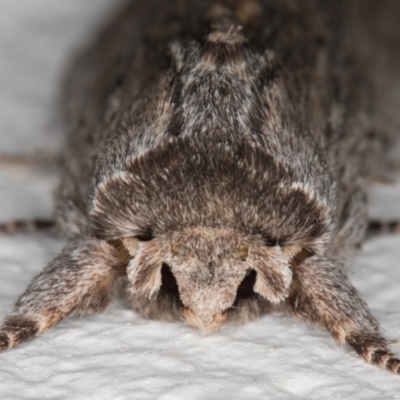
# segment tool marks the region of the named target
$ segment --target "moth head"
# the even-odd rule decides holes
[[[175,278],[179,289],[180,298],[184,307],[183,316],[188,323],[206,333],[210,333],[220,328],[226,321],[228,317],[228,311],[235,301],[238,287],[249,271],[245,262],[248,256],[249,244],[237,233],[227,230],[219,230],[200,227],[172,233],[168,240],[169,250],[169,258],[166,262]]]
[[[148,241],[141,241],[137,239],[122,239],[119,253],[128,263],[127,271],[130,290],[138,295],[149,297],[156,296],[162,286],[162,268],[168,268],[176,281],[183,308],[183,316],[189,324],[207,333],[213,332],[221,327],[228,319],[228,313],[239,296],[240,288],[250,274],[256,274],[252,289],[254,297],[258,295],[273,303],[284,300],[289,294],[289,290],[292,280],[292,265],[295,260],[300,261],[301,248],[297,246],[282,247],[277,244],[266,243],[257,237],[251,237],[229,230],[202,228],[195,228],[166,234]]]

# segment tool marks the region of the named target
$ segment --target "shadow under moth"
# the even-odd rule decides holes
[[[386,153],[399,136],[400,118],[398,29],[399,1],[351,0],[268,0],[166,1],[130,1],[74,61],[64,85],[62,99],[65,127],[61,179],[55,197],[55,222],[70,242],[33,280],[3,322],[0,332],[0,350],[11,348],[34,335],[42,333],[69,315],[101,312],[112,299],[119,281],[123,281],[133,308],[144,317],[171,320],[181,319],[206,333],[214,332],[227,322],[245,322],[278,307],[293,315],[327,329],[340,344],[349,344],[365,361],[400,374],[400,360],[392,354],[377,322],[345,273],[361,243],[367,226],[365,187],[370,178],[382,173]]]

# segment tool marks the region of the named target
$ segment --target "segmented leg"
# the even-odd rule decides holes
[[[55,221],[42,219],[35,219],[31,220],[26,220],[28,221],[18,220],[0,224],[0,234],[9,234],[25,232],[51,232],[55,230]]]
[[[11,348],[24,341],[35,334],[41,334],[64,318],[80,312],[95,313],[102,311],[108,304],[112,297],[115,279],[124,273],[124,264],[118,259],[116,249],[106,242],[94,239],[86,239],[73,242],[64,248],[59,256],[49,263],[47,267],[37,276],[33,280],[24,293],[18,300],[11,314],[5,318],[0,329],[0,350]]]
[[[60,160],[56,157],[52,157],[40,155],[12,155],[2,154],[0,157],[0,166],[15,166],[38,167],[52,167],[59,166]]]
[[[396,220],[389,221],[385,221],[371,220],[368,225],[367,232],[367,236],[371,236],[379,234],[383,234],[400,233],[400,221]]]
[[[365,235],[365,231],[367,227],[367,199],[365,193],[361,188],[357,188],[346,196],[346,201],[343,202],[341,217],[340,216],[341,226],[340,228],[334,237],[330,251],[327,257],[337,265],[345,269],[351,262],[357,251],[360,247]]]
[[[388,165],[388,170],[390,171],[399,172],[400,170],[400,160],[398,159],[393,159],[395,160],[391,160]]]
[[[400,360],[393,355],[388,346],[388,341],[381,336],[377,322],[370,313],[367,306],[341,269],[324,258],[313,256],[295,267],[291,293],[286,303],[291,313],[306,320],[312,321],[327,328],[334,338],[341,344],[347,343],[369,363],[377,365],[392,372],[400,374]]]

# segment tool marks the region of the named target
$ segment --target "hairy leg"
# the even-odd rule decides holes
[[[368,222],[367,235],[369,237],[374,236],[378,234],[387,234],[400,233],[400,221],[396,220],[384,221],[376,220],[372,220]]]
[[[71,243],[62,250],[61,254],[48,264],[46,268],[37,276],[33,280],[17,302],[11,314],[5,318],[0,329],[0,350],[11,348],[24,341],[35,334],[41,334],[66,317],[81,312],[94,313],[102,311],[108,304],[112,297],[115,280],[124,273],[124,265],[118,258],[116,249],[106,242],[94,239],[83,239]]]
[[[294,268],[294,273],[290,296],[287,301],[288,308],[293,315],[312,321],[326,328],[338,342],[342,344],[347,343],[369,363],[377,365],[392,372],[400,374],[400,362],[389,349],[388,342],[380,333],[378,324],[370,313],[366,304],[359,296],[357,291],[348,279],[341,268],[326,259],[317,256],[313,256]]]
[[[17,155],[13,154],[11,155],[4,154],[0,154],[0,166],[5,167],[15,166],[18,167],[45,167],[45,168],[58,167],[60,163],[59,158],[52,156],[54,157],[43,155]]]
[[[367,225],[367,199],[364,191],[360,188],[349,193],[342,207],[341,217],[342,225],[339,231],[335,234],[333,243],[330,251],[327,257],[337,265],[343,268],[348,267],[361,245],[364,238],[365,232]]]
[[[51,232],[55,231],[56,226],[55,221],[50,220],[38,219],[34,219],[30,220],[18,220],[12,221],[5,223],[0,223],[0,234],[9,234],[25,232]]]

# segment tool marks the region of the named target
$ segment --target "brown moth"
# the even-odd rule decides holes
[[[326,328],[340,344],[347,343],[368,362],[400,374],[400,360],[393,355],[373,316],[347,277],[346,270],[363,239],[367,223],[365,189],[368,178],[381,172],[385,153],[399,135],[399,101],[394,82],[398,82],[397,19],[399,1],[350,0],[269,0],[165,1],[132,1],[103,31],[95,42],[77,58],[65,83],[63,100],[66,132],[61,181],[55,197],[57,224],[70,242],[32,282],[5,319],[0,332],[0,350],[11,348],[35,334],[43,333],[64,318],[79,313],[102,311],[114,296],[117,281],[124,280],[134,309],[146,318],[181,319],[209,334],[228,322],[244,322],[258,317],[278,305],[293,315]]]

